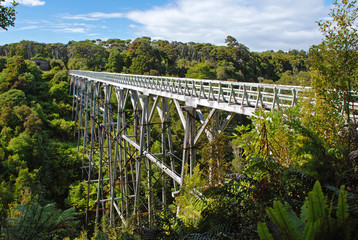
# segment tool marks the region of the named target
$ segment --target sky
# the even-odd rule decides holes
[[[154,40],[163,40],[185,42],[211,43],[217,45],[224,45],[226,37],[230,35],[246,46],[252,51],[281,50],[287,51],[292,49],[307,50],[313,45],[321,42],[322,36],[316,21],[327,19],[333,0],[100,0],[16,0],[19,4],[16,8],[17,13],[14,27],[10,27],[8,31],[0,30],[0,45],[18,42],[22,40],[28,40],[46,43],[66,43],[73,41],[116,38],[126,40],[146,36]],[[1,5],[8,4],[9,0],[5,0]]]

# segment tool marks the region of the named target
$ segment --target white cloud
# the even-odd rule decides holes
[[[22,27],[19,29],[17,30],[28,30],[37,29],[40,27],[36,25],[28,25],[30,26],[26,26]]]
[[[97,12],[93,12],[95,13],[90,13],[89,15],[94,18],[98,18],[102,19],[105,18],[119,18],[123,17],[123,14],[121,13],[107,13]]]
[[[29,6],[40,6],[45,5],[45,1],[37,0],[16,0],[17,3]],[[10,3],[14,1],[12,0],[5,0],[5,4],[3,5],[8,6],[12,4]]]
[[[76,20],[83,20],[87,21],[96,20],[98,19],[94,19],[85,15],[81,15],[83,14],[79,15],[67,15],[62,17],[63,19]]]
[[[45,5],[45,1],[37,0],[19,0],[19,3],[22,4],[30,6],[40,6]]]
[[[216,44],[223,44],[226,36],[230,35],[236,38],[240,42],[248,46],[251,50],[258,51],[273,49],[273,50],[306,49],[320,41],[321,35],[315,22],[328,14],[328,10],[324,4],[324,0],[247,0],[176,0],[175,4],[170,4],[163,7],[156,7],[149,10],[137,11],[128,12],[125,16],[140,25],[139,29],[140,35],[155,36],[158,38],[187,42],[191,41],[198,42],[208,42]]]
[[[85,28],[77,27],[72,28],[68,27],[69,28],[62,28],[55,30],[57,31],[67,33],[86,33],[86,29]]]
[[[97,12],[93,12],[91,13],[85,14],[71,15],[67,15],[62,17],[63,19],[78,20],[93,21],[102,19],[119,18],[123,17],[123,14],[121,13],[109,13]]]

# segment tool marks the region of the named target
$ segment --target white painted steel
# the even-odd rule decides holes
[[[141,92],[145,95],[152,95],[165,97],[185,102],[185,105],[193,107],[202,106],[247,115],[252,115],[255,110],[259,108],[264,108],[268,110],[272,110],[296,105],[298,99],[303,91],[308,88],[299,86],[295,86],[239,82],[235,82],[211,80],[205,80],[156,76],[134,75],[114,73],[71,70],[69,75],[73,76],[115,86],[122,88],[134,90]]]

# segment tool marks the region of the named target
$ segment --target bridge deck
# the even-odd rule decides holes
[[[108,84],[122,88],[127,88],[141,92],[145,95],[154,95],[174,99],[185,102],[185,105],[194,107],[201,106],[218,109],[241,114],[250,115],[258,108],[264,108],[270,110],[296,105],[299,95],[308,87],[282,85],[264,84],[241,82],[190,79],[186,78],[163,77],[112,73],[71,70],[70,75]]]

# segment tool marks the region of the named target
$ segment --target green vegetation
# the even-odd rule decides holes
[[[301,209],[301,214],[299,218],[288,204],[283,204],[279,201],[275,201],[272,209],[271,207],[266,209],[267,213],[274,224],[278,226],[284,239],[337,239],[341,238],[349,240],[352,229],[351,223],[348,219],[349,217],[346,193],[344,184],[340,188],[336,211],[336,218],[332,218],[332,214],[333,206],[328,207],[327,200],[322,191],[321,184],[317,181],[314,186],[312,191],[308,193],[308,196],[304,204]],[[269,232],[265,223],[260,222],[258,225],[258,230],[260,239],[273,239],[273,236]]]
[[[228,42],[228,46],[217,46],[210,44],[171,42],[160,40],[153,41],[147,37],[138,38],[132,42],[116,39],[90,41],[70,42],[66,44],[46,44],[28,41],[22,41],[18,43],[0,46],[0,56],[6,57],[21,56],[25,59],[47,59],[54,69],[56,63],[53,59],[59,60],[70,69],[77,69],[151,75],[166,76],[174,76],[205,79],[215,79],[235,81],[262,82],[297,85],[302,84],[309,84],[310,74],[307,60],[309,55],[304,51],[293,50],[288,52],[278,51],[270,51],[258,53],[252,52],[243,44],[239,44],[235,38],[229,36],[232,42]],[[6,58],[0,61],[0,70],[4,66]]]
[[[6,57],[6,63],[3,70],[0,74],[1,81],[0,86],[0,125],[1,129],[0,136],[1,168],[0,181],[0,206],[1,238],[10,239],[24,239],[25,234],[31,239],[48,239],[49,234],[66,237],[69,233],[73,234],[73,231],[66,231],[76,227],[75,221],[65,222],[66,217],[62,215],[62,211],[55,207],[73,209],[63,211],[63,215],[71,213],[75,210],[64,204],[68,194],[68,186],[79,178],[80,159],[76,150],[76,145],[72,141],[73,122],[69,120],[70,114],[70,97],[68,93],[68,72],[57,65],[45,74],[38,67],[33,61],[25,60],[22,56]],[[33,215],[38,216],[38,220]],[[34,219],[30,223],[29,219]],[[40,223],[45,225],[35,225]]]
[[[15,7],[19,4],[14,1],[12,2],[10,7],[5,7],[1,5],[0,6],[0,28],[5,29],[3,30],[8,30],[9,25],[10,26],[14,26],[14,22],[16,19],[15,14],[16,16]],[[1,2],[5,2],[5,0],[0,0],[0,5],[1,3]]]
[[[325,37],[321,44],[312,47],[311,52],[311,62],[313,73],[315,78],[314,85],[319,94],[331,102],[333,107],[343,110],[349,120],[351,110],[349,105],[353,100],[351,93],[352,90],[356,90],[358,86],[356,77],[357,75],[358,53],[358,31],[356,23],[358,15],[358,6],[356,6],[356,1],[342,1],[341,6],[332,10],[330,14],[332,20],[320,21],[319,26]],[[326,89],[337,89],[336,95],[329,92]],[[339,103],[343,101],[343,106]]]
[[[215,46],[211,44],[170,42],[142,37],[133,41],[116,39],[73,42],[66,44],[48,44],[26,41],[0,46],[0,239],[259,239],[357,239],[358,233],[358,128],[351,102],[358,101],[351,91],[357,90],[358,56],[357,10],[356,1],[336,1],[331,13],[331,20],[318,22],[324,37],[321,44],[312,47],[309,52],[293,50],[286,52],[280,51],[252,52],[232,36],[225,38],[226,46]],[[174,205],[157,211],[151,228],[137,227],[142,224],[126,226],[108,226],[105,221],[95,228],[92,214],[88,226],[84,222],[88,197],[89,211],[94,209],[96,193],[96,187],[90,188],[81,176],[82,157],[73,138],[74,122],[70,120],[72,99],[69,95],[69,69],[75,69],[208,79],[300,85],[309,85],[313,87],[297,107],[273,112],[257,111],[255,117],[249,118],[238,116],[230,122],[233,127],[220,134],[213,134],[211,142],[200,141],[197,154],[198,164],[191,177],[187,177],[174,203],[179,206],[177,217]],[[174,142],[173,151],[181,151],[181,146],[177,139],[183,138],[184,132],[180,118],[171,118],[171,126]],[[48,69],[42,71],[34,60],[47,62]],[[161,131],[154,125],[152,135],[158,135]],[[153,176],[159,179],[161,173],[153,169]],[[149,189],[144,188],[143,193],[150,193]],[[1,24],[14,24],[2,20]]]

